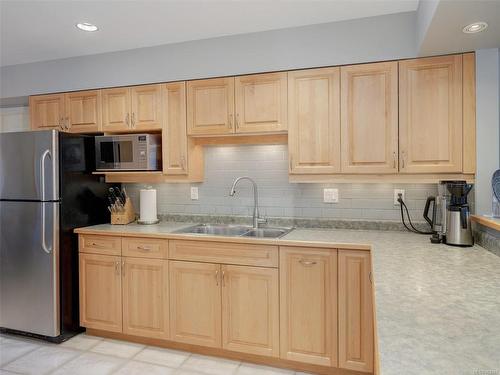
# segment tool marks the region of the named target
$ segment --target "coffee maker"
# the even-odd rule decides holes
[[[447,188],[450,194],[450,200],[447,208],[446,231],[446,243],[450,245],[463,246],[473,246],[473,239],[471,227],[470,210],[467,200],[467,196],[473,186],[472,184],[468,184],[464,181],[451,181],[447,183]]]
[[[472,184],[467,184],[466,181],[440,181],[438,188],[438,195],[435,197],[428,197],[424,211],[424,218],[429,223],[432,228],[433,233],[430,239],[432,243],[445,243],[449,245],[462,246],[473,246],[473,241],[470,218],[470,210],[467,200],[467,196],[472,188]],[[432,213],[429,218],[429,212],[432,204]]]

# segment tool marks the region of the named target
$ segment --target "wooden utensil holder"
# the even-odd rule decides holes
[[[125,202],[124,209],[124,211],[118,212],[112,212],[111,215],[111,224],[123,225],[128,224],[134,221],[136,217],[134,208],[130,199],[131,198],[127,198]]]

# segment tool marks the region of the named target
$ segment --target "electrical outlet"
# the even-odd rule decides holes
[[[197,200],[199,199],[198,188],[199,187],[191,187],[190,193],[191,197],[191,200]]]
[[[402,196],[403,202],[405,199],[405,190],[403,189],[394,189],[394,205],[399,205],[400,203],[398,202],[399,194],[403,195]]]
[[[338,193],[338,189],[325,188],[324,191],[324,203],[338,203],[339,197]]]

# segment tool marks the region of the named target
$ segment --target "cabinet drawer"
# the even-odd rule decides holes
[[[278,246],[229,243],[201,241],[179,240],[170,241],[169,248],[169,255],[170,259],[228,264],[260,266],[269,267],[278,267]]]
[[[154,258],[161,258],[166,259],[168,256],[168,241],[159,239],[142,238],[124,237],[122,240],[122,255],[125,256],[135,257]]]
[[[91,253],[109,255],[121,255],[121,237],[108,236],[92,235],[79,235],[79,251],[85,253]]]

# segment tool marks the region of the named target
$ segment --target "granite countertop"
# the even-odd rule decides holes
[[[401,232],[315,229],[303,229],[299,228],[278,240],[264,240],[268,243],[282,244],[302,242],[312,242],[318,246],[324,244],[335,247],[349,247],[353,244],[372,250],[372,256],[380,370],[381,375],[465,374],[500,373],[500,258],[479,246],[464,248],[432,244],[427,236]],[[157,225],[145,226],[130,224],[126,226],[102,225],[76,230],[81,233],[110,233],[124,235],[147,235],[188,238],[194,235],[171,234],[176,230],[193,224],[165,222]],[[218,237],[219,242],[229,237]],[[260,240],[247,239],[256,242]]]

